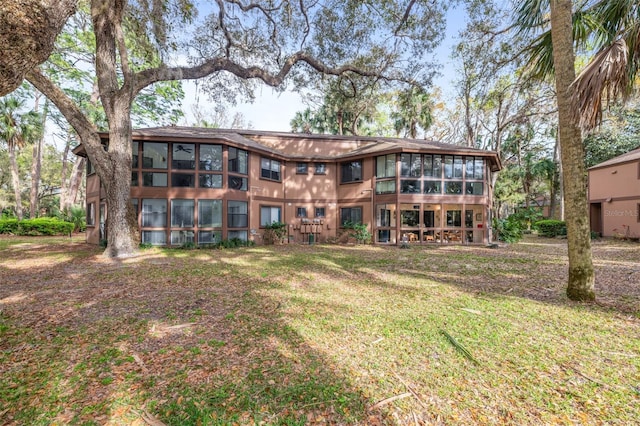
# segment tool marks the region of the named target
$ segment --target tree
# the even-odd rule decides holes
[[[394,127],[398,135],[402,134],[406,137],[416,138],[418,133],[418,128],[426,130],[431,126],[433,119],[431,114],[432,106],[432,102],[428,93],[421,89],[414,87],[408,89],[397,94],[397,109],[391,113],[394,123]]]
[[[581,131],[576,121],[571,101],[572,97],[572,84],[575,78],[574,44],[572,20],[572,0],[550,0],[550,23],[543,19],[544,12],[538,0],[527,0],[521,4],[518,11],[519,21],[522,28],[530,29],[550,24],[551,44],[558,110],[558,131],[563,178],[564,198],[567,232],[569,265],[567,295],[570,299],[587,301],[595,299],[594,286],[594,271],[591,254],[590,231],[587,198],[586,173],[584,165],[584,150]]]
[[[41,138],[42,132],[41,119],[39,114],[33,111],[27,112],[21,112],[24,106],[24,100],[14,97],[5,97],[0,99],[0,140],[4,141],[7,146],[9,157],[12,179],[12,184],[15,196],[15,207],[16,215],[19,220],[23,220],[23,215],[21,191],[20,177],[16,157],[16,151],[22,148],[28,143]]]
[[[37,68],[29,72],[27,79],[54,103],[76,131],[105,189],[108,208],[106,256],[127,256],[135,252],[133,232],[136,226],[129,213],[131,155],[131,111],[134,100],[144,89],[160,82],[204,78],[208,89],[218,96],[235,95],[234,88],[249,88],[249,81],[258,80],[276,88],[287,81],[305,85],[310,71],[331,75],[353,74],[406,81],[418,73],[426,54],[431,51],[443,37],[443,18],[447,5],[424,0],[413,0],[401,6],[381,0],[368,2],[328,0],[321,2],[240,3],[234,0],[217,0],[210,9],[212,13],[197,21],[198,6],[188,1],[159,0],[153,3],[121,0],[91,0],[90,7],[95,43],[95,68],[99,98],[108,122],[109,148],[105,150],[96,125],[83,112],[56,84]],[[169,65],[180,61],[179,53],[190,53],[190,65]],[[196,34],[193,39],[187,39],[190,33]]]
[[[46,60],[53,50],[55,40],[67,20],[75,11],[77,0],[23,0],[19,1],[6,1],[0,2],[0,55],[0,97],[8,94],[18,88],[29,71]]]

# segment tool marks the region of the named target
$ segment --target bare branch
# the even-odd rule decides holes
[[[406,23],[409,16],[412,8],[415,3],[415,0],[411,0],[408,5],[403,16],[395,30],[394,33],[395,36],[398,36],[403,25]]]
[[[300,51],[287,58],[278,73],[272,73],[260,67],[245,67],[227,58],[216,58],[194,67],[162,67],[145,70],[137,74],[137,80],[134,89],[135,93],[152,84],[161,81],[185,80],[202,78],[221,71],[226,71],[243,79],[259,79],[269,86],[276,87],[282,84],[294,65],[301,63],[305,63],[318,72],[329,75],[339,75],[351,73],[366,77],[379,77],[381,73],[374,71],[370,71],[351,65],[345,65],[338,67],[332,67],[327,65],[305,52]],[[380,77],[389,80],[392,78],[386,77]],[[408,80],[399,80],[410,83]]]

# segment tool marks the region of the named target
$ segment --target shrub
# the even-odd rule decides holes
[[[263,236],[264,244],[268,245],[272,245],[278,243],[282,243],[286,237],[287,231],[286,224],[279,222],[274,222],[270,224],[265,226],[265,230]]]
[[[56,218],[52,218],[42,217],[44,218],[27,219],[20,221],[13,219],[8,219],[0,220],[0,233],[27,236],[60,235],[70,235],[74,229],[74,224],[69,222],[63,221]]]
[[[355,238],[356,242],[363,244],[370,242],[372,235],[369,231],[366,224],[350,222],[348,221],[343,223],[343,228],[350,230],[349,236]]]
[[[497,239],[504,242],[511,243],[515,243],[521,240],[524,227],[523,222],[518,215],[511,215],[505,219],[494,219],[493,227],[497,234]]]
[[[566,228],[566,224],[564,221],[547,219],[549,220],[543,220],[536,222],[534,226],[538,231],[539,235],[545,237],[552,237],[563,236],[567,234]]]

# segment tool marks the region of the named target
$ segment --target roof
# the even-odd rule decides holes
[[[589,168],[591,170],[611,166],[629,162],[640,160],[640,146],[639,148],[618,156],[596,165]]]
[[[161,140],[166,139],[173,140],[177,139],[194,141],[214,139],[221,140],[237,146],[242,146],[255,151],[266,153],[288,159],[334,160],[339,159],[354,158],[396,152],[409,152],[440,151],[444,153],[453,153],[461,155],[473,155],[489,157],[491,161],[491,170],[496,171],[501,169],[501,164],[496,152],[426,140],[367,136],[346,136],[249,130],[209,128],[180,126],[168,126],[133,130],[133,139],[142,140]],[[293,153],[273,146],[268,143],[269,139],[273,140],[321,143],[338,143],[353,144],[353,148],[345,149],[340,152],[334,152],[330,155],[307,152],[300,154]],[[103,137],[109,137],[104,132]]]

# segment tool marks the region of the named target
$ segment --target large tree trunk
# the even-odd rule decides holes
[[[85,158],[81,157],[77,157],[72,169],[64,198],[65,202],[62,206],[62,210],[69,212],[74,204],[76,204],[76,200],[79,188],[80,188],[85,166]]]
[[[590,231],[587,198],[586,172],[584,162],[584,150],[580,129],[574,121],[571,106],[570,85],[575,77],[572,26],[572,0],[551,0],[551,27],[559,123],[559,136],[564,187],[564,198],[567,228],[569,267],[567,295],[571,300],[594,300],[594,271],[591,254]]]
[[[22,201],[21,196],[19,171],[16,158],[16,148],[14,144],[9,144],[8,149],[12,181],[12,184],[14,191],[16,207],[16,215],[19,221],[23,219]]]
[[[67,20],[75,11],[77,0],[2,0],[0,6],[0,96],[4,96],[18,88],[27,73],[48,58],[53,49],[56,38]]]

